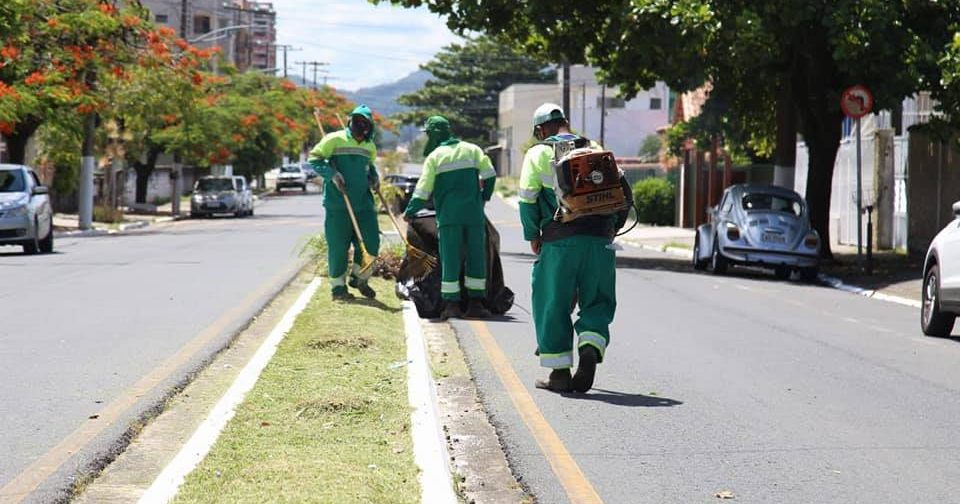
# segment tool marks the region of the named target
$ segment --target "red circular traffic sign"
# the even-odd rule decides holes
[[[853,85],[842,92],[840,104],[842,111],[848,116],[854,119],[858,119],[868,114],[872,111],[874,104],[874,99],[870,91],[864,85]]]

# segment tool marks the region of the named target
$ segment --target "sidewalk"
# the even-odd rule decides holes
[[[892,296],[921,302],[923,258],[909,256],[890,251],[874,252],[873,257],[874,266],[872,275],[867,275],[858,267],[856,246],[833,245],[832,249],[836,263],[823,266],[820,270],[826,275],[837,278],[847,285],[854,286],[886,296]]]

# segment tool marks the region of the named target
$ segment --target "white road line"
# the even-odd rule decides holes
[[[175,457],[165,468],[138,502],[142,504],[159,504],[169,502],[175,495],[189,473],[204,459],[246,395],[254,386],[263,370],[274,354],[278,345],[292,327],[297,317],[306,307],[321,284],[321,279],[315,278],[306,288],[264,341],[252,358],[238,375],[235,381]]]
[[[434,382],[427,359],[427,351],[418,315],[412,302],[406,301],[403,305],[403,311],[406,335],[408,367],[408,399],[413,410],[411,417],[415,460],[420,469],[421,502],[433,504],[456,504],[458,500],[452,486],[452,478],[448,462],[449,458],[444,438],[437,417],[436,404],[437,400]]]

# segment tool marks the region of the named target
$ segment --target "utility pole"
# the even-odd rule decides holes
[[[296,48],[288,44],[281,44],[273,46],[283,50],[283,76],[285,80],[288,76],[287,70],[288,62],[287,57],[288,51],[294,52],[302,49]]]
[[[570,118],[570,65],[565,56],[562,65],[562,106],[565,117]]]
[[[606,85],[602,83],[601,90],[601,107],[600,130],[600,142],[601,146],[604,146],[605,136],[605,126],[606,104]]]
[[[306,66],[309,65],[313,67],[313,80],[312,89],[317,90],[317,75],[319,67],[330,65],[326,62],[312,61],[306,62],[298,62],[303,65],[304,81],[304,85],[306,82],[305,78],[306,76]]]
[[[180,198],[183,191],[182,184],[182,169],[180,152],[174,153],[174,164],[170,176],[172,184],[171,205],[171,212],[174,217],[180,216]],[[188,12],[189,0],[181,0],[180,38],[187,40]]]
[[[187,36],[187,28],[188,10],[188,6],[189,0],[181,0],[181,8],[180,31],[180,38],[186,40]]]

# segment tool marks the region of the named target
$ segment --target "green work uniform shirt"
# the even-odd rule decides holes
[[[490,200],[494,189],[496,173],[489,158],[480,147],[472,143],[456,140],[448,140],[431,152],[425,160],[422,173],[406,212],[409,217],[415,214],[432,196],[437,214],[437,226],[457,225],[472,226],[483,225],[485,221],[483,209],[484,202]]]
[[[340,130],[326,135],[311,151],[308,160],[324,180],[324,208],[335,211],[345,211],[345,204],[340,190],[334,185],[332,178],[337,171],[344,177],[345,189],[355,212],[370,211],[374,210],[373,199],[369,189],[372,179],[379,178],[374,162],[377,154],[375,144],[369,140],[359,142],[353,138],[348,130]]]

